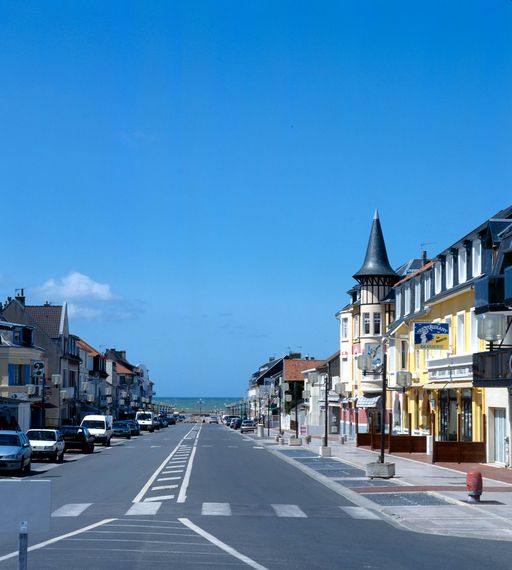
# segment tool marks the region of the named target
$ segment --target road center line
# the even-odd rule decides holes
[[[179,518],[178,520],[183,524],[222,550],[253,568],[257,570],[269,570],[266,568],[245,555],[242,554],[230,546],[224,543],[199,527],[186,518]]]
[[[164,468],[172,457],[175,455],[182,444],[184,439],[192,432],[194,428],[191,429],[178,443],[174,449],[164,460],[161,464],[155,471],[132,502],[135,503],[141,502],[141,500],[160,473]]]
[[[187,467],[180,490],[179,495],[178,493],[177,503],[182,503],[186,501],[186,494],[189,483],[190,478],[195,454],[197,450],[197,445],[199,437],[202,428],[202,424],[197,432],[193,447]]]

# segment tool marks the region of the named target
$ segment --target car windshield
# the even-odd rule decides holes
[[[124,422],[114,422],[113,425],[115,427],[119,427],[124,428],[122,427],[127,427],[127,424]]]
[[[20,445],[20,441],[18,436],[13,434],[0,434],[0,446],[18,446]]]
[[[98,420],[85,420],[82,425],[88,428],[97,429],[105,429],[105,425],[104,421]]]
[[[48,430],[29,430],[27,433],[29,440],[38,441],[56,441],[56,433],[52,431]]]
[[[138,420],[150,420],[151,418],[151,414],[147,413],[141,413],[143,414],[138,414],[137,417]]]

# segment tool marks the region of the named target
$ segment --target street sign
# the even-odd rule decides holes
[[[44,377],[45,373],[45,365],[44,361],[34,361],[32,365],[32,376],[35,378],[40,378]]]
[[[421,322],[419,323],[414,323],[414,349],[441,350],[449,350],[449,323],[431,323]]]

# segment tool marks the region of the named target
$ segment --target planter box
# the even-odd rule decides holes
[[[370,478],[383,478],[387,479],[392,478],[395,474],[395,463],[387,463],[373,462],[366,465],[366,476]]]
[[[331,457],[331,448],[329,447],[321,446],[319,449],[319,453],[320,457]]]
[[[302,439],[300,438],[295,437],[291,436],[289,440],[289,446],[301,446],[302,444]]]

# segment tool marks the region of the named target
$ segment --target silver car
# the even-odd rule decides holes
[[[31,468],[32,449],[27,436],[21,431],[1,430],[0,433],[0,469],[3,469],[17,472],[17,474],[29,473]]]

